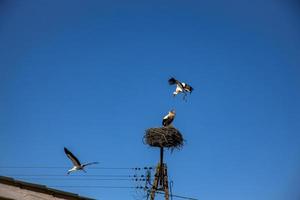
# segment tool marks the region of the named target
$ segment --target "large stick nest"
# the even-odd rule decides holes
[[[175,128],[171,126],[167,126],[169,127],[154,128],[150,128],[145,131],[144,140],[144,142],[152,147],[164,147],[173,149],[175,148],[179,149],[183,146],[183,142],[184,140],[181,133]]]

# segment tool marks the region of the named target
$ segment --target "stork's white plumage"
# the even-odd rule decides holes
[[[176,110],[173,110],[169,111],[167,115],[163,118],[162,125],[166,127],[167,126],[171,125],[171,123],[172,123],[174,119],[176,114],[175,111]]]
[[[192,93],[192,92],[194,89],[189,85],[183,82],[181,82],[172,77],[172,79],[171,77],[168,81],[170,85],[172,85],[176,84],[176,89],[173,93],[173,96],[177,96],[176,95],[183,92],[185,94],[184,98],[186,96],[186,92]]]
[[[70,169],[70,171],[69,169],[67,174],[69,174],[74,171],[82,170],[82,171],[86,172],[84,168],[85,167],[89,165],[96,164],[98,164],[98,162],[94,162],[83,164],[81,164],[79,160],[65,147],[64,146],[64,151],[67,156],[72,162],[74,166]]]

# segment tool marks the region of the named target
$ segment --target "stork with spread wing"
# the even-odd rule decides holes
[[[82,171],[86,172],[84,168],[89,165],[96,164],[98,164],[98,162],[94,162],[83,164],[81,164],[79,160],[65,147],[64,146],[64,151],[68,158],[72,161],[73,165],[73,166],[70,170],[69,169],[67,174],[69,174],[74,171],[82,170]]]

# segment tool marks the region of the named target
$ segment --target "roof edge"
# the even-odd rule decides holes
[[[64,198],[72,200],[94,200],[96,199],[81,196],[77,194],[63,191],[52,188],[48,188],[47,186],[23,181],[17,180],[13,178],[4,176],[0,176],[0,183],[17,187],[29,190],[46,194],[56,197]]]

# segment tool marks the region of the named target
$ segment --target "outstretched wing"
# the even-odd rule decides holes
[[[83,167],[90,165],[97,164],[100,162],[93,162],[89,163],[83,164]]]
[[[171,77],[168,81],[170,85],[178,84],[180,82],[177,80],[173,77]]]
[[[81,164],[79,160],[65,147],[64,146],[64,151],[67,156],[72,162],[74,166],[81,166]]]
[[[187,84],[186,85],[184,89],[188,92],[193,93],[191,92],[195,89],[194,88]]]
[[[182,91],[184,90],[184,86],[183,83],[182,83],[174,78],[175,77],[171,77],[168,81],[170,85],[172,85],[176,84],[178,88],[179,87]]]

